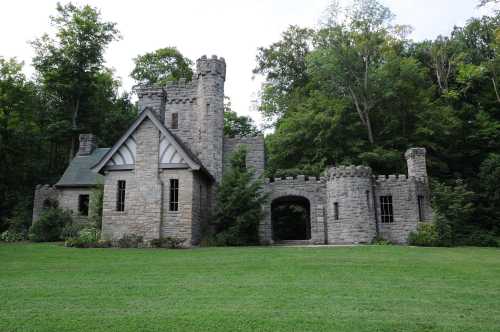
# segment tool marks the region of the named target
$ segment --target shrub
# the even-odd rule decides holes
[[[102,213],[103,205],[104,187],[102,184],[98,184],[96,188],[93,189],[90,198],[90,202],[89,221],[92,226],[100,230],[102,229]]]
[[[183,248],[183,245],[185,241],[186,243],[186,239],[182,238],[164,237],[164,238],[155,239],[151,241],[151,246],[157,248],[161,248],[178,249]]]
[[[29,233],[29,237],[32,241],[39,242],[48,242],[61,240],[62,231],[66,225],[72,224],[72,219],[71,215],[68,211],[64,211],[58,208],[50,208],[43,212],[38,221],[34,222],[30,229]]]
[[[76,238],[79,236],[79,232],[83,229],[83,226],[79,224],[72,223],[70,224],[65,225],[61,233],[61,238],[65,240],[71,238]]]
[[[417,246],[425,246],[427,247],[438,246],[439,241],[438,232],[435,224],[427,223],[429,224],[420,224],[416,232],[411,232],[409,236],[409,244]]]
[[[139,248],[143,246],[143,238],[144,237],[133,234],[125,234],[125,235],[114,243],[115,246],[122,248]]]
[[[7,230],[0,234],[0,241],[9,242],[16,242],[26,240],[27,236],[27,232],[20,232],[13,230]]]
[[[80,230],[77,237],[73,237],[66,239],[65,244],[66,247],[92,248],[96,248],[111,247],[111,241],[100,241],[100,231],[94,227],[87,227]]]
[[[500,242],[497,236],[493,232],[489,232],[482,230],[475,230],[463,238],[459,239],[457,244],[462,245],[468,246],[491,247],[500,247]]]
[[[390,245],[394,244],[390,241],[385,239],[379,235],[380,236],[377,236],[373,239],[371,244],[376,245]]]
[[[259,179],[255,179],[255,171],[246,167],[246,149],[240,148],[231,156],[231,167],[224,175],[217,192],[217,203],[213,222],[216,242],[221,245],[245,245],[258,243],[259,238],[258,233],[258,226],[262,216],[262,205],[268,197],[262,191],[262,181]]]

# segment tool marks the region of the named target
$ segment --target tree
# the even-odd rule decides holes
[[[231,109],[231,101],[229,97],[225,97],[224,110],[224,135],[229,137],[240,136],[256,136],[262,133],[259,131],[251,118],[247,116],[239,116],[236,112]]]
[[[296,26],[290,26],[282,35],[282,39],[266,48],[260,46],[256,59],[258,64],[252,73],[264,75],[265,79],[262,89],[260,110],[268,121],[272,120],[276,117],[280,118],[288,112],[288,108],[293,104],[288,96],[296,89],[305,86],[308,81],[306,66],[306,58],[310,51],[312,43],[313,30]]]
[[[57,31],[53,38],[46,34],[36,40],[32,44],[35,50],[33,65],[37,72],[38,79],[52,107],[57,108],[64,120],[69,119],[71,127],[66,129],[65,136],[71,137],[70,157],[74,155],[77,137],[81,125],[80,120],[86,113],[95,112],[92,108],[91,102],[95,95],[99,93],[99,88],[95,83],[104,70],[104,51],[111,42],[119,38],[115,23],[103,21],[99,9],[88,6],[78,7],[70,3],[65,5],[57,4],[57,15],[50,18]]]
[[[23,210],[28,209],[31,202],[32,192],[36,179],[43,178],[45,169],[43,159],[45,152],[39,124],[40,110],[43,106],[34,84],[28,81],[22,71],[23,65],[14,59],[7,59],[0,57],[0,153],[1,157],[0,166],[0,232],[8,227],[7,219],[26,219]],[[37,162],[39,167],[33,167]],[[21,214],[15,215],[17,210]]]
[[[378,74],[386,59],[386,54],[393,46],[397,47],[404,37],[405,28],[400,26],[394,27],[390,25],[393,15],[389,9],[381,4],[376,0],[356,0],[351,8],[345,9],[338,7],[334,15],[318,33],[314,40],[316,49],[310,57],[312,73],[328,76],[333,86],[342,94],[350,98],[362,124],[366,129],[369,142],[373,145],[376,142],[370,114],[376,106],[382,93],[380,87],[384,85]]]
[[[139,56],[134,59],[135,67],[130,75],[140,84],[164,86],[167,82],[179,80],[180,78],[184,78],[188,80],[192,79],[193,72],[191,68],[193,64],[192,61],[185,57],[174,47],[166,47]]]
[[[217,191],[217,203],[213,222],[216,242],[221,245],[238,245],[257,244],[259,238],[258,229],[259,223],[262,218],[262,204],[266,201],[267,197],[262,191],[262,179],[256,179],[254,170],[246,167],[246,149],[240,148],[231,156],[231,167],[224,175]]]

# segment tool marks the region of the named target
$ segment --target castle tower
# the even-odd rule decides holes
[[[330,168],[328,172],[327,189],[327,227],[328,243],[370,243],[376,235],[376,228],[372,187],[372,172],[371,168],[362,166],[350,166],[346,167]]]
[[[156,86],[141,86],[136,89],[139,99],[139,108],[141,112],[146,108],[151,109],[170,131],[182,140],[200,160],[217,181],[221,180],[223,165],[224,87],[226,71],[226,66],[224,58],[202,56],[196,63],[196,69],[191,82],[181,78],[178,82],[171,82],[162,87]]]
[[[427,172],[426,159],[426,148],[411,148],[406,151],[405,156],[407,161],[408,175],[409,177],[413,177],[422,179],[426,180],[428,176]]]
[[[223,165],[223,149],[224,107],[224,87],[226,71],[226,66],[224,58],[218,58],[214,55],[209,60],[205,55],[196,61],[196,70],[198,93],[197,103],[198,109],[198,129],[194,139],[195,145],[197,145],[198,155],[204,165],[215,178],[217,182],[221,181]]]

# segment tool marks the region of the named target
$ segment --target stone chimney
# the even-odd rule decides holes
[[[411,148],[406,151],[405,156],[407,161],[408,175],[409,177],[413,177],[427,179],[428,173],[427,175],[426,156],[426,148]]]
[[[80,134],[79,139],[79,148],[78,155],[81,156],[86,156],[92,154],[96,147],[96,136],[92,134]]]

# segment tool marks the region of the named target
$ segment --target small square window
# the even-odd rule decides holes
[[[384,223],[394,223],[393,208],[392,196],[381,196],[380,198],[381,210],[381,222]]]
[[[84,216],[88,216],[89,212],[89,195],[79,195],[79,200],[78,209],[79,215]]]

